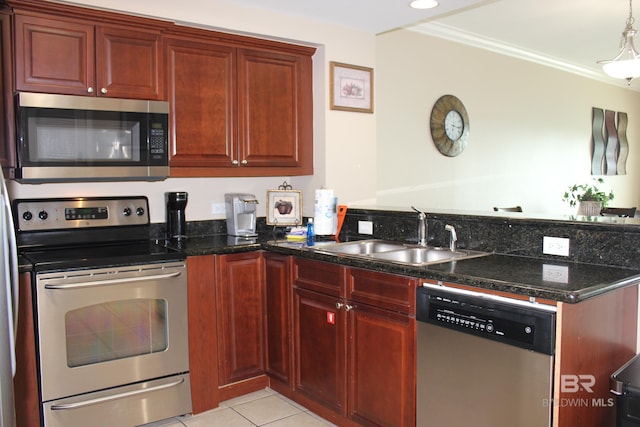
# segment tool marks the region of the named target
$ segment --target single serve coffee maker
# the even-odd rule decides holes
[[[165,193],[166,203],[166,210],[167,218],[166,222],[167,230],[167,236],[169,240],[177,241],[181,241],[187,238],[186,225],[186,220],[185,211],[188,199],[188,192],[171,192]]]
[[[256,210],[258,202],[255,195],[246,193],[225,193],[226,216],[227,234],[231,236],[248,237],[252,237],[257,236],[256,231]]]

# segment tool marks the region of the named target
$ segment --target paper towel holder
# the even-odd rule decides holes
[[[292,190],[291,185],[287,185],[286,181],[276,190],[267,190],[267,207],[266,224],[277,226],[293,226],[302,224],[303,220],[302,213],[302,192],[299,190]]]

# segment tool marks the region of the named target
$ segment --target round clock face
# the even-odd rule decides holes
[[[463,152],[467,144],[470,130],[468,114],[463,104],[457,97],[450,95],[444,95],[436,101],[431,112],[430,123],[431,135],[437,149],[444,155],[451,157],[456,156]]]
[[[456,110],[450,110],[445,117],[445,124],[444,122],[445,129],[445,133],[450,140],[456,141],[462,136],[464,128],[464,124],[461,116]]]

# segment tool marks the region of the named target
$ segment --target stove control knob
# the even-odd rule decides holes
[[[123,215],[127,217],[131,215],[132,211],[131,212],[131,208],[127,207],[126,206],[123,210]]]
[[[48,213],[45,211],[43,210],[38,213],[38,215],[39,219],[44,220],[46,220],[48,217]]]
[[[137,216],[141,216],[144,215],[145,211],[144,208],[140,207],[139,206],[136,210],[136,214]]]
[[[33,218],[33,214],[29,211],[25,211],[22,216],[22,217],[25,221],[29,221]]]

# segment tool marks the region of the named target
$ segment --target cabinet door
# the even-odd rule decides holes
[[[266,289],[267,313],[267,372],[272,379],[277,379],[290,386],[292,385],[292,379],[291,356],[292,352],[291,315],[292,304],[291,269],[291,258],[284,255],[265,253]]]
[[[90,89],[95,87],[95,79],[94,26],[79,21],[54,19],[50,17],[44,17],[16,14],[14,19],[15,25],[15,52],[16,90],[21,91],[27,91],[87,95]]]
[[[266,307],[265,300],[265,285],[262,255],[258,252],[222,255],[216,257],[217,280],[216,285],[218,329],[219,385],[223,385],[264,374],[265,368]]]
[[[203,176],[212,175],[210,168],[231,168],[233,159],[237,157],[234,138],[236,126],[235,111],[235,49],[227,46],[178,38],[167,37],[166,41],[167,75],[167,88],[171,111],[171,176]]]
[[[216,306],[214,267],[214,255],[206,255],[187,258],[188,291],[189,350],[190,374],[192,406],[194,415],[217,407],[219,403],[218,382],[218,373],[216,311],[212,308]]]
[[[295,383],[296,391],[304,394],[326,407],[342,415],[346,415],[346,344],[346,319],[344,309],[336,309],[336,298],[301,289],[295,287],[294,296],[294,311],[295,339],[294,364],[296,368]]]
[[[149,31],[138,28],[132,29],[125,29],[120,27],[98,26],[96,30],[96,71],[97,91],[96,95],[101,96],[157,100],[163,99],[162,56],[161,36],[159,31]]]
[[[404,427],[415,426],[415,318],[385,310],[379,309],[362,304],[355,304],[349,312],[349,357],[348,361],[349,383],[349,417],[360,424],[393,427]]]
[[[310,161],[311,138],[311,129],[309,121],[311,94],[310,82],[311,76],[311,58],[307,56],[255,50],[240,49],[238,57],[239,83],[239,115],[241,134],[239,159],[242,167],[300,168],[308,173],[312,173]]]

